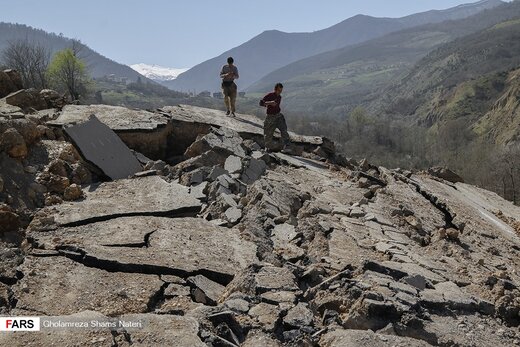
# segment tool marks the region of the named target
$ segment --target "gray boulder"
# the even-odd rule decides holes
[[[209,133],[198,137],[196,141],[189,146],[185,152],[184,155],[189,158],[198,156],[210,150],[215,150],[217,151],[235,155],[239,157],[244,157],[246,154],[242,144],[242,139],[237,132],[226,128],[218,128],[212,127]]]

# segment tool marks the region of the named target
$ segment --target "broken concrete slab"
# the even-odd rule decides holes
[[[248,301],[237,296],[227,300],[224,302],[224,306],[228,309],[234,312],[241,313],[247,313],[250,305]]]
[[[249,311],[249,315],[255,319],[259,323],[263,330],[268,331],[273,331],[279,319],[280,315],[280,310],[278,306],[265,303],[259,303],[251,308]]]
[[[50,228],[28,230],[26,243],[4,261],[0,299],[3,313],[21,313],[24,307],[12,309],[15,303],[8,289],[25,279],[15,269],[24,256],[69,259],[91,269],[117,274],[159,276],[163,282],[147,304],[147,310],[158,315],[193,317],[200,321],[199,337],[206,344],[225,344],[218,336],[239,346],[258,330],[284,345],[317,345],[320,337],[335,328],[344,327],[375,330],[381,334],[396,334],[425,340],[434,345],[476,345],[488,335],[506,337],[494,340],[496,346],[516,344],[518,319],[518,243],[503,238],[498,224],[480,222],[490,213],[514,226],[520,209],[483,193],[467,195],[463,185],[446,184],[439,180],[421,184],[422,175],[413,183],[414,175],[341,158],[337,165],[315,159],[323,166],[310,169],[304,161],[290,165],[273,155],[252,152],[259,148],[252,141],[242,141],[243,149],[255,159],[270,162],[269,168],[261,178],[247,187],[235,174],[226,173],[215,179],[207,179],[216,164],[222,169],[230,153],[209,153],[179,163],[181,156],[170,157],[175,166],[166,166],[165,162],[155,162],[158,173],[187,186],[185,190],[195,195],[195,184],[207,185],[197,196],[205,200],[204,212],[195,218],[180,218],[176,212],[163,217],[161,204],[150,202],[154,197],[136,203],[135,195],[106,195],[107,200],[116,198],[133,205],[144,204],[151,215],[120,216],[114,211],[101,219],[86,219],[67,227],[56,223]],[[47,172],[64,177],[70,170],[51,167],[47,159],[31,160],[32,146],[27,159],[19,168],[21,174],[6,174],[6,168],[15,165],[12,161],[0,166],[4,187],[0,198],[9,204],[18,198],[15,183],[25,189]],[[227,288],[222,296],[223,303],[213,307],[194,302],[194,291],[201,288],[187,282],[187,278],[202,277]],[[283,322],[290,309],[307,304],[312,314],[312,324],[296,327]],[[162,345],[161,333],[136,339],[129,330],[126,340],[114,334],[112,344],[155,342]],[[230,207],[241,209],[242,217],[235,228],[218,228],[213,223],[229,225],[223,213]],[[459,231],[458,241],[436,237],[440,229],[452,223]],[[419,268],[403,268],[403,264],[412,264],[446,278],[436,283],[427,279],[431,275],[417,273]],[[206,135],[211,125],[201,125],[201,133],[185,123],[177,122],[179,131]],[[359,207],[367,214],[359,219],[347,217],[351,207]],[[60,206],[45,209],[43,219],[51,223]],[[17,210],[22,228],[32,215]],[[362,267],[365,260],[380,264],[371,271]],[[302,153],[302,157],[318,158],[322,150]],[[53,153],[63,141],[54,141],[46,153]],[[54,194],[33,185],[31,189],[39,194]],[[470,196],[484,209],[466,208],[471,205]],[[169,137],[175,147],[186,139]],[[400,264],[400,268],[383,263],[386,259]],[[48,203],[62,203],[57,198],[48,197]],[[32,177],[28,182],[18,180],[23,175]],[[408,283],[410,276],[425,280]],[[503,217],[493,210],[504,208]],[[258,307],[249,313],[259,303],[271,305]],[[123,209],[122,203],[111,208]],[[61,130],[52,129],[59,137]],[[362,173],[351,170],[368,170]]]
[[[204,167],[209,169],[209,179],[211,180],[212,175],[211,174],[212,168],[219,167],[223,165],[228,154],[210,150],[200,155],[186,160],[174,166],[174,170],[180,173],[185,172],[189,172]]]
[[[251,157],[255,159],[262,160],[267,163],[269,163],[271,158],[269,154],[259,149],[256,149],[258,150],[254,150],[251,154]]]
[[[330,239],[328,241],[328,255],[330,259],[331,267],[339,271],[343,269],[350,264],[358,265],[363,261],[356,252],[359,248],[357,239],[363,239],[367,232],[361,228],[349,227],[347,230],[335,229],[330,235]]]
[[[95,116],[91,116],[87,121],[71,126],[65,127],[64,131],[69,135],[76,147],[86,160],[96,166],[106,175],[112,179],[118,179],[127,178],[142,170],[140,163],[130,150],[116,134],[107,126],[98,120]]]
[[[273,242],[273,247],[275,252],[280,253],[283,258],[290,261],[301,258],[305,252],[299,247],[295,243],[291,242],[299,235],[295,230],[294,226],[286,223],[282,224],[276,225],[271,234],[271,238]]]
[[[427,289],[421,292],[421,300],[424,305],[436,308],[448,307],[452,309],[475,311],[478,307],[478,303],[474,297],[466,293],[454,283],[449,281],[435,284],[435,289]]]
[[[392,347],[397,346],[420,347],[426,347],[431,346],[428,342],[406,337],[379,334],[369,330],[346,330],[340,329],[328,332],[320,339],[320,346],[325,347]]]
[[[445,282],[446,280],[444,277],[434,272],[414,263],[402,263],[391,261],[384,261],[380,263],[373,262],[369,262],[365,263],[365,268],[370,270],[387,274],[397,279],[400,279],[407,276],[420,275],[430,281],[434,284],[441,282]]]
[[[242,347],[260,347],[258,346],[267,347],[282,347],[281,343],[268,335],[260,331],[253,331],[248,334],[247,338],[242,345]]]
[[[224,168],[227,172],[231,174],[236,173],[240,173],[242,170],[242,159],[239,157],[234,155],[230,155],[226,160],[224,166]]]
[[[318,161],[301,157],[293,156],[282,153],[275,153],[271,155],[278,160],[291,166],[298,168],[304,168],[320,173],[328,173],[328,167],[322,163]]]
[[[465,234],[476,233],[479,235],[489,235],[506,239],[509,242],[516,243],[520,243],[520,238],[513,228],[503,220],[495,215],[494,212],[499,211],[513,219],[520,220],[520,209],[512,203],[501,198],[495,193],[473,186],[463,183],[456,183],[456,189],[448,185],[426,176],[421,175],[413,176],[413,182],[423,194],[431,196],[436,202],[437,207],[444,209],[448,216],[454,224],[462,226]]]
[[[224,291],[225,287],[213,281],[202,275],[196,275],[198,276],[190,277],[187,281],[194,287],[193,294],[194,301],[208,305],[216,305],[218,302],[220,297]]]
[[[228,174],[228,172],[224,169],[218,166],[214,166],[211,171],[208,178],[212,181],[216,180],[219,176],[226,174]]]
[[[432,285],[426,279],[424,276],[416,274],[416,275],[407,276],[401,279],[401,282],[406,283],[416,288],[421,291]]]
[[[168,139],[173,130],[168,116],[160,113],[154,113],[142,110],[132,110],[124,107],[103,105],[67,105],[63,109],[61,113],[57,119],[46,123],[50,126],[59,127],[85,122],[93,114],[103,123],[116,132],[127,146],[153,159],[157,159],[164,158],[168,152]]]
[[[207,197],[205,193],[206,190],[208,186],[208,181],[207,183],[206,181],[201,183],[190,187],[190,195],[191,195],[197,199],[202,200],[200,201],[205,201]]]
[[[46,232],[34,232],[30,234],[40,246],[46,249],[57,249],[65,255],[98,267],[121,271],[137,271],[145,273],[167,274],[180,276],[184,278],[201,274],[221,284],[227,284],[238,271],[257,261],[255,244],[241,239],[237,230],[220,227],[200,218],[127,217],[122,217],[111,220],[74,227],[60,228]]]
[[[287,243],[295,239],[298,234],[295,230],[295,226],[291,225],[287,223],[283,223],[275,226],[271,234],[271,237],[275,246],[282,246]]]
[[[44,216],[52,214],[56,225],[61,226],[71,226],[84,224],[126,216],[148,215],[165,216],[194,216],[201,209],[201,202],[189,193],[189,188],[176,183],[169,183],[157,176],[145,177],[107,182],[96,185],[92,185],[84,189],[85,200],[64,204],[43,209],[39,214]],[[39,221],[36,217],[32,225],[37,228]]]
[[[203,135],[199,135],[196,140],[185,151],[184,155],[189,158],[198,156],[210,150],[221,152],[237,156],[241,158],[246,155],[245,151],[242,145],[242,139],[238,133],[230,129],[224,128],[214,128],[212,127],[208,133]]]
[[[209,132],[210,127],[226,128],[231,129],[239,133],[244,140],[253,140],[258,143],[263,144],[263,121],[255,116],[242,114],[238,114],[237,117],[226,117],[221,111],[199,107],[186,105],[180,105],[176,106],[166,106],[160,110],[169,114],[174,128],[172,136],[180,140],[181,144],[186,148],[194,141],[197,134],[205,133]],[[329,151],[334,148],[334,143],[325,137],[315,136],[304,136],[289,132],[291,141],[297,148],[299,153],[303,149],[310,153],[319,147],[325,148]],[[280,134],[276,131],[275,138],[279,138]]]
[[[431,175],[432,176],[440,178],[452,183],[460,183],[458,182],[464,183],[464,179],[454,172],[448,168],[446,167],[432,167],[427,170],[427,173]]]
[[[148,311],[148,304],[151,299],[160,289],[163,283],[158,276],[135,273],[113,272],[89,267],[62,256],[40,257],[27,256],[19,269],[25,276],[12,287],[13,292],[18,301],[16,308],[37,314],[44,313],[48,315],[66,315],[85,310],[96,310],[104,314],[111,316],[127,313],[139,313]]]
[[[241,133],[247,133],[263,135],[263,122],[258,118],[252,115],[238,114],[237,117],[225,117],[221,111],[194,106],[186,105],[179,105],[177,106],[171,106],[163,107],[161,110],[168,113],[175,122],[182,123],[189,123],[208,124],[212,126],[229,128]]]
[[[100,121],[108,126],[115,131],[121,131],[128,132],[137,130],[140,131],[154,131],[167,125],[168,121],[168,117],[158,113],[154,113],[143,110],[134,110],[119,106],[99,105],[66,105],[63,109],[59,117],[55,120],[46,123],[55,126],[64,126],[82,123],[88,120],[90,116],[94,114]]]
[[[266,163],[262,160],[257,159],[253,158],[249,158],[246,162],[244,171],[241,177],[242,181],[247,184],[252,184],[257,180],[264,174],[267,169]]]
[[[242,212],[239,208],[235,207],[229,207],[224,213],[225,216],[228,221],[232,224],[236,224],[242,217]]]
[[[160,303],[158,308],[154,312],[158,314],[175,315],[186,315],[191,312],[196,311],[198,308],[207,307],[202,304],[194,302],[189,296],[176,296],[172,297],[165,297],[164,302]]]
[[[189,317],[184,317],[172,315],[142,314],[127,314],[120,317],[122,321],[136,322],[143,321],[143,329],[134,329],[128,332],[133,346],[145,347],[166,346],[175,346],[206,347],[207,345],[201,341],[198,335],[199,331],[199,324],[196,319]]]
[[[282,303],[293,304],[296,300],[296,294],[298,294],[298,292],[290,291],[270,291],[268,292],[262,293],[260,296],[262,300],[263,301],[267,303],[274,304],[278,304]]]
[[[295,291],[299,290],[299,289],[296,283],[294,275],[286,268],[270,266],[265,266],[256,274],[255,278],[257,290],[258,293],[262,293],[267,291],[276,290],[291,291]]]
[[[299,328],[311,325],[313,321],[314,316],[311,310],[309,309],[307,304],[303,303],[299,303],[299,304],[289,310],[286,315],[283,319],[284,324],[295,328]]]
[[[169,283],[164,292],[165,297],[182,296],[189,296],[190,294],[190,288],[187,286],[179,284],[173,283]]]
[[[20,107],[10,105],[6,103],[5,98],[1,98],[3,99],[0,99],[0,118],[8,119],[11,120],[16,119],[23,118],[26,116],[25,115]]]

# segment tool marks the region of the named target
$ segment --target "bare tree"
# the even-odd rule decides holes
[[[16,70],[20,73],[24,86],[40,89],[47,88],[48,85],[46,76],[46,72],[50,59],[50,51],[43,45],[25,39],[23,40],[10,41],[7,47],[2,54],[2,59],[3,65]]]
[[[500,160],[502,163],[503,170],[503,174],[508,182],[510,187],[509,192],[506,191],[506,197],[513,201],[513,203],[518,204],[518,185],[517,183],[520,178],[520,149],[518,145],[510,145],[504,149],[502,155],[500,156]]]
[[[70,47],[74,55],[75,56],[79,59],[85,63],[85,66],[87,70],[88,71],[92,70],[93,66],[93,65],[88,63],[89,59],[91,56],[91,51],[78,39],[72,39],[71,42],[72,40]]]

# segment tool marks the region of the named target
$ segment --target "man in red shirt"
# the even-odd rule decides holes
[[[283,145],[282,152],[286,153],[290,152],[289,148],[290,140],[284,115],[281,112],[280,104],[282,99],[281,94],[283,90],[283,86],[281,83],[277,83],[273,92],[267,94],[260,102],[260,106],[267,107],[266,113],[267,113],[264,123],[264,141],[266,150],[271,151],[275,149],[275,144],[273,140],[275,130],[278,128],[280,131]]]

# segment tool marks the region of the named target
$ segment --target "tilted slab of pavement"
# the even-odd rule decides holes
[[[127,179],[92,185],[84,188],[84,200],[44,208],[38,213],[42,215],[52,215],[54,219],[53,225],[62,226],[68,226],[85,224],[125,216],[147,215],[164,216],[195,216],[201,207],[200,201],[190,194],[188,188],[176,183],[169,183],[158,176],[150,176],[141,178]],[[35,224],[40,220],[36,219]]]
[[[73,142],[84,158],[104,172],[110,179],[118,179],[127,178],[143,170],[140,163],[130,150],[116,134],[107,126],[98,120],[95,116],[91,116],[88,121],[75,125],[67,127],[64,130],[71,138]]]
[[[115,132],[128,147],[141,153],[153,159],[159,159],[165,156],[168,151],[168,138],[172,132],[172,126],[169,116],[160,113],[156,113],[143,110],[133,110],[118,106],[98,105],[67,105],[63,109],[57,119],[47,122],[47,126],[58,127],[63,127],[86,122],[93,115]]]

